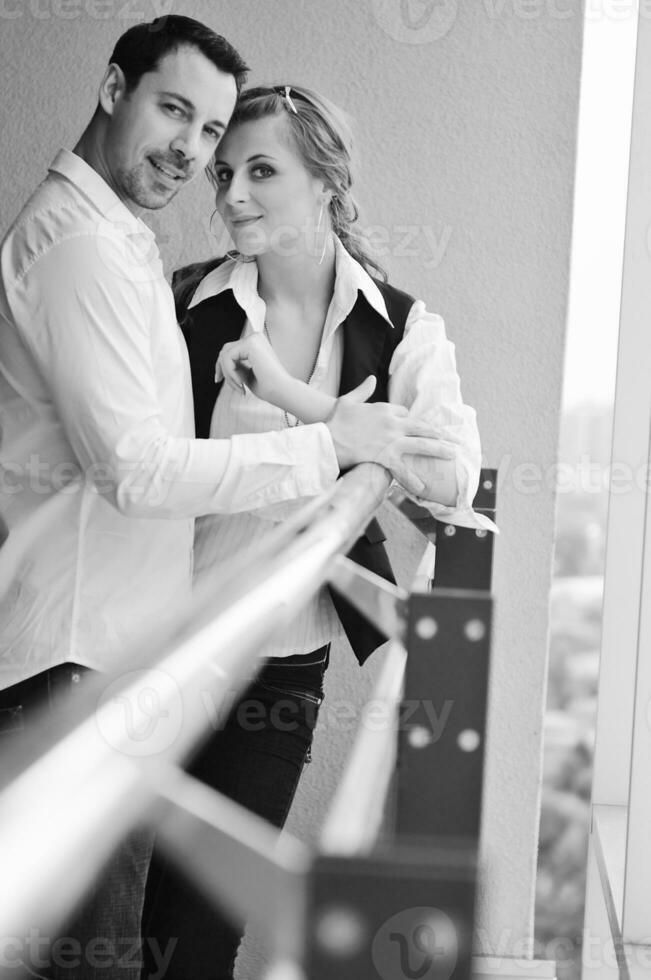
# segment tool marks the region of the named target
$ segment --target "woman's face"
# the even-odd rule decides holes
[[[315,251],[315,230],[321,207],[325,203],[323,182],[310,174],[293,144],[288,122],[284,116],[270,116],[262,119],[241,123],[228,130],[216,151],[215,170],[218,182],[217,207],[233,239],[236,248],[243,254],[253,256],[273,252],[280,255],[289,256]]]

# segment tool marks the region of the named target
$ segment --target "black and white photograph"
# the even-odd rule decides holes
[[[54,0],[0,0],[1,103],[0,312],[0,980],[650,980],[651,972],[651,604],[651,4],[646,0]]]

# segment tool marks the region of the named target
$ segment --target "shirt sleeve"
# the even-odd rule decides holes
[[[454,345],[447,338],[443,320],[439,315],[428,312],[423,301],[416,301],[409,312],[403,338],[393,354],[389,369],[389,397],[392,402],[404,405],[413,415],[434,425],[442,438],[455,444],[457,451],[455,462],[458,492],[454,508],[425,499],[413,498],[439,520],[456,525],[497,531],[496,525],[484,515],[473,512],[472,503],[478,488],[481,465],[481,449],[475,410],[463,402],[456,365]],[[435,497],[434,461],[432,461],[432,482],[429,487]],[[427,478],[421,467],[419,474],[427,482]]]
[[[161,281],[133,270],[124,243],[105,239],[99,247],[97,237],[90,234],[67,239],[42,254],[21,277],[6,285],[7,296],[18,331],[50,388],[56,419],[60,421],[87,480],[99,473],[103,495],[126,516],[184,518],[206,514],[251,510],[286,499],[314,496],[333,483],[339,470],[329,430],[322,424],[277,432],[237,436],[230,440],[196,439],[171,433],[165,426],[152,361],[154,290],[161,289]],[[179,355],[179,369],[187,366]]]

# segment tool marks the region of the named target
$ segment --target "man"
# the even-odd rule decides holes
[[[16,736],[29,720],[33,707],[74,689],[85,669],[108,670],[128,641],[190,588],[193,518],[198,515],[254,508],[287,499],[313,496],[332,483],[341,467],[382,456],[408,482],[401,454],[409,449],[408,437],[428,434],[421,424],[405,418],[403,409],[361,404],[370,390],[341,398],[331,422],[227,440],[194,440],[187,357],[153,236],[137,215],[143,209],[161,209],[207,164],[227,125],[247,68],[231,44],[190,18],[170,16],[131,28],[118,40],[100,86],[97,109],[72,153],[63,149],[8,233],[0,249],[0,398],[3,476],[2,515],[10,535],[0,551],[0,583],[11,581],[0,598],[0,730]],[[72,932],[83,945],[99,935],[110,941],[138,935],[150,843],[134,834],[117,857]],[[108,976],[83,957],[78,967],[51,966],[56,978]],[[138,967],[115,959],[110,977],[137,978]],[[432,456],[440,445],[431,439]]]

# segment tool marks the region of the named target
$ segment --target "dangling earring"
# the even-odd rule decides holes
[[[319,231],[320,233],[324,212],[324,201],[322,200],[319,212],[318,221],[317,221],[315,238],[318,239]],[[323,263],[325,256],[327,244],[327,236],[323,235],[323,245],[319,259],[317,260],[317,264],[321,265]]]

